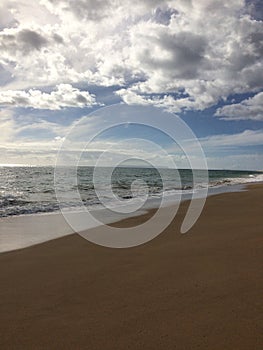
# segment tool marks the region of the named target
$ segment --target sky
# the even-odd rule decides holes
[[[78,136],[77,130],[85,128],[84,134],[91,135],[95,118],[102,132],[84,152],[83,164],[93,165],[92,155],[102,153],[110,149],[111,156],[107,157],[105,165],[109,165],[124,154],[136,158],[150,159],[154,157],[164,167],[162,152],[158,153],[160,147],[173,157],[179,167],[186,167],[185,157],[169,138],[162,134],[162,125],[167,122],[162,113],[167,112],[172,117],[171,129],[175,128],[179,117],[193,131],[202,146],[209,168],[226,169],[263,170],[263,5],[261,0],[135,0],[131,1],[125,0],[0,0],[0,164],[55,165],[58,151],[72,131]],[[110,105],[136,106],[136,120],[140,120],[141,112],[156,110],[155,118],[160,120],[160,132],[146,127],[128,124],[108,130],[104,130],[112,117]],[[72,137],[69,151],[72,156],[77,146],[77,139]],[[123,120],[113,107],[115,122]],[[152,146],[144,140],[154,141],[159,147]],[[152,116],[148,113],[149,125]]]

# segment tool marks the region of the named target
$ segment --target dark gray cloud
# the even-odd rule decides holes
[[[48,44],[48,40],[44,37],[38,33],[32,30],[26,29],[24,29],[18,33],[17,38],[18,43],[21,42],[25,51],[29,51],[33,49],[40,50],[40,49]]]
[[[63,37],[55,33],[54,35],[53,33],[53,38],[55,41],[56,42],[60,44],[64,43],[64,41]]]
[[[175,35],[171,35],[166,32],[162,32],[157,39],[155,37],[148,39],[151,41],[150,46],[154,46],[159,47],[160,54],[156,55],[154,49],[144,53],[145,57],[141,57],[142,64],[146,64],[153,69],[161,69],[169,73],[173,77],[184,79],[195,79],[198,75],[198,71],[205,65],[206,61],[204,56],[206,51],[207,43],[205,37],[189,32],[181,32]],[[168,53],[168,57],[166,57]]]
[[[242,37],[242,41],[237,41],[232,43],[232,51],[229,57],[229,62],[231,63],[233,71],[239,71],[253,64],[257,61],[262,58],[263,54],[263,32],[256,31]]]
[[[258,57],[262,57],[263,55],[263,30],[260,32],[255,32],[251,34],[250,33],[249,39],[253,46],[255,53]]]
[[[49,42],[45,37],[35,31],[28,29],[23,29],[19,31],[15,31],[8,33],[4,32],[0,33],[0,48],[3,54],[5,52],[11,55],[15,55],[18,51],[23,54],[26,55],[35,50],[39,50],[43,47],[48,46]]]

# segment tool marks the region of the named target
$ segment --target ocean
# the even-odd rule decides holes
[[[79,167],[77,173],[77,184],[72,186],[73,181],[70,176],[74,176],[74,172],[67,171],[67,177],[61,177],[60,193],[65,191],[65,200],[59,204],[57,200],[54,185],[54,167],[7,167],[4,166],[0,168],[0,217],[4,217],[40,213],[46,213],[59,211],[60,207],[74,209],[75,201],[67,196],[68,191],[73,189],[77,186],[83,203],[89,209],[95,208],[96,209],[103,208],[102,202],[112,205],[114,200],[109,191],[112,190],[115,196],[124,203],[134,197],[142,197],[146,195],[149,200],[154,199],[160,199],[163,195],[171,199],[174,194],[179,192],[191,194],[193,190],[193,183],[192,171],[185,169],[179,170],[179,174],[173,169],[160,169],[161,177],[158,170],[153,168],[141,168],[123,167],[115,168],[112,174],[110,187],[107,180],[109,172],[109,168],[101,168],[96,176],[96,189],[99,189],[101,195],[100,199],[95,191],[93,177],[94,167]],[[214,170],[209,170],[209,188],[225,187],[252,182],[263,181],[263,173],[254,171]],[[203,172],[199,170],[199,179],[202,179]],[[202,181],[199,181],[198,188],[202,188]],[[194,190],[199,191],[196,187]]]

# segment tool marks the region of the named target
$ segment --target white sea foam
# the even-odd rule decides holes
[[[251,174],[246,177],[227,178],[213,182],[212,181],[209,185],[209,187],[220,186],[232,185],[241,184],[247,184],[255,182],[263,182],[263,174],[259,174],[255,175],[253,174]]]

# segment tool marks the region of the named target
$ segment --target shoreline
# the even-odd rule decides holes
[[[56,212],[27,214],[0,218],[0,254],[6,253],[40,244],[72,234],[76,233],[67,222],[61,211]],[[132,217],[138,217],[147,213],[152,210],[158,208],[159,200],[155,201],[150,201],[151,204],[136,211],[125,215],[115,213],[107,209],[93,209],[93,216],[100,221],[96,222],[86,222],[86,216],[84,211],[69,211],[71,218],[74,222],[79,222],[79,227],[78,232],[82,232],[102,225],[101,221],[107,225],[111,225]],[[208,189],[207,198],[219,194],[244,191],[247,186],[244,184],[235,184],[237,185],[222,186]],[[172,197],[163,203],[163,208],[176,206],[177,202]],[[182,197],[181,203],[191,200],[191,193]]]
[[[162,234],[146,244],[128,249],[110,249],[95,245],[74,234],[20,250],[0,254],[0,269],[1,281],[0,298],[1,346],[5,349],[51,349],[55,348],[103,350],[124,349],[178,350],[216,349],[261,350],[263,339],[261,330],[262,318],[262,264],[262,209],[263,184],[250,185],[248,191],[228,193],[209,197],[203,212],[195,226],[186,234],[179,234],[179,227],[187,209],[187,202],[182,203],[176,218]],[[122,227],[141,223],[148,215],[126,219],[116,224]]]
[[[48,213],[41,213],[20,215],[16,216],[4,217],[0,219],[0,243],[0,254],[11,252],[18,250],[27,248],[74,234],[79,234],[71,228],[63,216],[62,212],[52,212]],[[99,220],[101,220],[107,225],[118,227],[118,223],[131,218],[135,218],[146,215],[156,210],[157,206],[154,205],[154,201],[152,201],[150,206],[140,209],[136,213],[131,213],[125,216],[113,214],[108,210],[99,209],[92,211]],[[263,184],[263,182],[251,182],[253,183],[241,184],[234,184],[227,186],[213,187],[208,189],[207,199],[208,197],[250,190],[248,187],[259,184]],[[80,222],[78,232],[83,232],[97,227],[99,228],[102,224],[90,223],[90,227],[86,228],[86,222],[83,219],[83,212],[73,211],[72,215],[74,222],[78,221]],[[164,203],[163,208],[176,206],[176,202],[171,199]],[[187,194],[181,201],[181,204],[185,202],[190,202],[191,194]],[[21,228],[23,228],[23,232],[21,234]],[[82,222],[85,222],[83,227]]]

